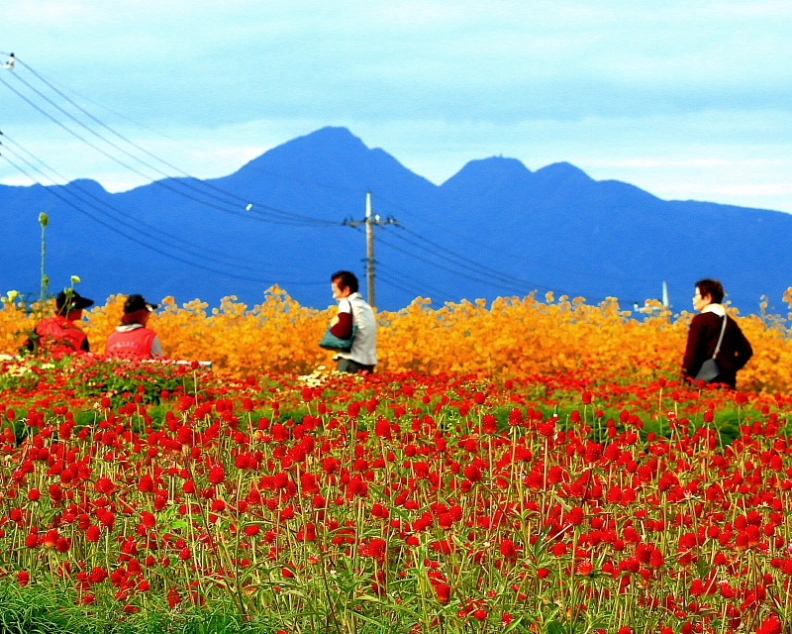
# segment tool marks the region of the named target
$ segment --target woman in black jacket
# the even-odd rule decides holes
[[[709,382],[725,384],[735,390],[737,372],[744,367],[753,354],[751,346],[735,320],[727,315],[722,303],[724,292],[722,284],[716,280],[706,279],[696,282],[696,290],[693,300],[693,306],[700,314],[693,318],[689,330],[682,371],[684,377],[693,380],[706,360],[712,358],[721,334],[724,318],[726,323],[720,349],[715,359],[720,374]]]

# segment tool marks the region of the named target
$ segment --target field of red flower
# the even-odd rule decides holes
[[[628,385],[579,377],[534,377],[496,381],[458,375],[381,374],[368,377],[324,375],[232,379],[185,366],[112,364],[87,358],[67,360],[54,367],[34,361],[6,362],[0,370],[0,572],[6,592],[56,591],[70,613],[132,620],[151,613],[181,614],[220,607],[273,632],[437,632],[780,633],[792,628],[792,543],[787,512],[792,494],[792,442],[787,437],[791,398],[699,389],[664,379]]]

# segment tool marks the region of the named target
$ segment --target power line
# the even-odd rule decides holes
[[[77,182],[71,182],[68,189],[64,187],[63,191],[67,193],[83,203],[104,214],[110,213],[113,220],[127,226],[131,229],[140,232],[147,237],[160,242],[168,246],[175,242],[186,246],[188,250],[192,250],[196,256],[223,264],[227,264],[230,258],[228,254],[219,253],[203,245],[198,245],[183,239],[179,236],[167,233],[160,228],[151,225],[119,209],[106,201],[99,198],[89,191],[80,186]],[[8,134],[3,134],[3,137],[32,159],[63,180],[63,175],[15,141]],[[41,169],[30,162],[16,152],[18,158],[31,168],[49,180],[53,185],[57,185],[56,181]],[[233,265],[250,270],[255,270],[250,266],[246,265],[243,260],[236,260],[241,263]],[[73,188],[96,203],[94,204],[73,192]],[[223,260],[211,256],[212,253],[222,256]],[[145,229],[136,228],[136,224],[141,226]],[[9,146],[3,146],[8,150]]]
[[[199,269],[234,279],[266,284],[277,283],[270,280],[248,276],[237,275],[198,263],[190,261],[172,253],[164,251],[121,230],[117,227],[88,212],[59,193],[56,188],[44,187],[46,191],[77,211],[97,223],[137,244],[168,258]],[[43,186],[38,180],[21,167],[4,155],[0,155],[10,164],[36,184]],[[294,285],[316,286],[320,283],[281,280],[279,283]]]
[[[388,275],[384,275],[380,274],[379,279],[383,281],[387,285],[400,290],[408,295],[412,295],[414,299],[424,294],[416,291],[415,288],[405,286],[400,283],[395,281]]]
[[[295,226],[339,226],[339,223],[285,211],[260,202],[252,201],[257,209],[255,214],[243,214],[235,208],[220,205],[180,190],[170,184],[153,179],[148,175],[101,148],[70,128],[0,77],[0,82],[29,105],[69,134],[119,165],[152,183],[173,193],[213,209],[250,219]],[[84,129],[112,147],[165,177],[175,184],[225,204],[230,205],[228,201],[210,193],[201,190],[193,184],[181,179],[173,179],[166,173],[130,153],[86,125],[21,78],[15,74],[14,76],[48,103]],[[226,193],[241,202],[252,202],[248,199]],[[188,174],[188,177],[207,186],[212,186]],[[260,212],[259,207],[269,211],[269,213]],[[250,211],[251,205],[246,210]]]
[[[78,104],[61,91],[46,78],[21,60],[18,60],[20,64],[51,89],[94,122],[118,138],[157,161],[181,174],[198,182],[207,188],[220,193],[242,203],[248,203],[250,200],[201,180],[149,151],[126,137],[109,126]],[[309,217],[291,212],[284,211],[258,202],[257,205],[296,219],[309,219]],[[120,148],[98,135],[103,140],[138,161],[156,171],[166,178],[170,176],[161,171]],[[30,88],[46,99],[40,92],[25,82]],[[319,219],[310,219],[322,222],[332,222]],[[59,108],[63,113],[69,115],[65,111]]]
[[[646,282],[657,284],[661,280],[652,278],[638,278],[616,275],[609,275],[571,269],[553,264],[545,261],[541,261],[526,257],[522,254],[518,256],[512,253],[508,253],[501,248],[495,249],[491,244],[479,242],[469,236],[454,232],[451,228],[434,223],[424,215],[419,216],[395,202],[377,196],[382,202],[404,212],[437,229],[441,229],[443,232],[474,244],[489,251],[510,255],[515,258],[540,266],[571,274],[600,279],[630,282]],[[436,247],[443,249],[435,243]]]
[[[526,285],[536,287],[542,287],[542,285],[525,279],[519,278],[479,263],[469,258],[462,256],[457,253],[438,244],[405,227],[404,230],[412,236],[438,250],[450,254],[446,256],[441,253],[433,253],[434,256],[452,264],[477,273],[486,273],[507,284],[512,284],[518,286]],[[421,247],[414,242],[400,235],[396,234],[397,238],[402,240],[413,246]]]
[[[416,297],[426,297],[428,292],[429,293],[433,303],[439,302],[439,298],[446,298],[448,293],[431,284],[421,281],[414,281],[406,276],[404,271],[391,266],[383,262],[377,261],[378,268],[389,272],[388,277],[391,285],[403,285],[408,287],[400,289],[412,294]],[[393,282],[394,276],[398,276],[400,280],[397,284]]]
[[[179,179],[171,179],[168,174],[109,139],[81,121],[28,82],[15,73],[14,77],[51,106],[88,132],[117,151],[170,180],[176,185],[226,205],[230,204],[227,198],[246,203],[247,199],[200,180],[152,153],[115,130],[65,94],[40,73],[15,57],[16,62],[68,103],[96,124],[124,142],[153,159],[193,180],[204,188],[209,188],[223,196],[218,196],[206,191],[195,184]],[[412,257],[456,275],[498,288],[505,288],[492,282],[499,281],[508,288],[530,286],[552,290],[551,287],[534,283],[484,265],[426,238],[407,228],[405,232],[414,237],[412,241],[397,233],[396,237],[410,245],[422,249],[414,240],[419,240],[435,249],[434,257],[446,262],[453,268],[446,267],[398,247],[387,241],[387,245]],[[203,205],[248,219],[261,219],[258,215],[254,217],[243,213],[238,209],[229,209],[179,190],[160,181],[154,181],[151,177],[113,156],[81,136],[0,78],[1,82],[27,103],[73,136],[123,167],[167,190]],[[341,226],[334,222],[302,215],[257,203],[257,205],[270,210],[268,222],[297,226]],[[369,278],[369,300],[374,304],[374,283],[373,226],[392,223],[392,219],[380,221],[379,217],[374,221],[368,217],[363,221],[347,221],[342,224],[365,224],[367,228],[367,274]],[[301,183],[343,191],[357,191],[352,189],[287,176],[253,166],[255,170]],[[542,266],[573,273],[601,278],[640,281],[651,281],[623,277],[613,278],[608,276],[572,271],[543,262]],[[385,203],[411,213],[393,202],[383,199]],[[471,271],[473,275],[461,272],[459,268]],[[433,226],[424,216],[423,221]],[[246,211],[251,211],[251,205],[247,205]],[[481,277],[481,273],[487,274],[487,279]],[[445,227],[441,228],[445,231],[454,234]]]

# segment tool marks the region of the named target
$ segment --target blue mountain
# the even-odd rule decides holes
[[[627,305],[658,297],[666,280],[675,309],[689,309],[694,281],[705,276],[722,279],[732,301],[745,312],[756,312],[764,294],[780,309],[783,291],[792,284],[792,214],[694,201],[665,201],[625,182],[595,180],[570,163],[556,163],[533,172],[516,159],[496,157],[472,161],[439,187],[407,169],[384,150],[367,146],[345,128],[325,128],[275,147],[229,176],[215,179],[169,178],[113,195],[91,180],[78,180],[62,186],[0,187],[0,227],[5,240],[0,255],[0,290],[16,289],[34,294],[39,287],[40,243],[39,211],[48,212],[46,269],[55,287],[67,285],[70,274],[82,276],[81,292],[102,302],[110,294],[139,292],[155,300],[171,294],[181,303],[198,297],[212,304],[231,294],[251,305],[262,302],[264,290],[277,283],[304,305],[324,307],[330,304],[329,273],[344,268],[358,273],[365,292],[366,239],[362,228],[345,225],[344,220],[363,220],[367,192],[373,192],[374,213],[399,222],[376,227],[377,303],[383,309],[401,308],[418,295],[442,302],[552,291],[597,301],[613,295]]]

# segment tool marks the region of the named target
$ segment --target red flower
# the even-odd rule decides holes
[[[437,594],[438,602],[444,605],[448,604],[450,598],[451,586],[445,583],[440,582],[436,582],[433,584]]]
[[[378,538],[373,538],[367,543],[362,545],[360,549],[361,555],[382,561],[384,560],[387,549],[387,543],[384,539]]]
[[[103,476],[97,480],[95,487],[97,492],[108,495],[113,493],[117,489],[109,477]]]
[[[390,421],[385,419],[381,419],[376,422],[375,427],[375,433],[377,437],[388,440],[392,438]]]
[[[482,428],[484,433],[489,434],[494,434],[498,432],[498,427],[497,420],[495,416],[491,414],[486,414],[482,419]]]
[[[225,479],[226,475],[225,471],[223,467],[219,465],[215,465],[210,469],[209,478],[210,482],[215,485],[222,483]]]
[[[477,482],[481,480],[483,476],[482,471],[478,464],[474,463],[465,467],[464,472],[465,477],[472,482]]]
[[[21,586],[25,586],[29,584],[30,580],[30,572],[23,570],[17,573],[17,583]]]
[[[756,634],[781,634],[783,630],[782,623],[777,614],[773,613],[766,619],[762,623],[756,630]]]
[[[503,557],[509,560],[514,560],[518,558],[521,550],[519,546],[516,545],[514,541],[506,537],[501,543],[500,547],[500,551]]]
[[[101,528],[97,525],[92,525],[87,528],[86,533],[86,540],[89,542],[98,542],[100,538],[101,534]]]
[[[582,561],[578,563],[576,570],[576,574],[582,576],[586,576],[590,575],[593,571],[594,567],[591,561]]]

